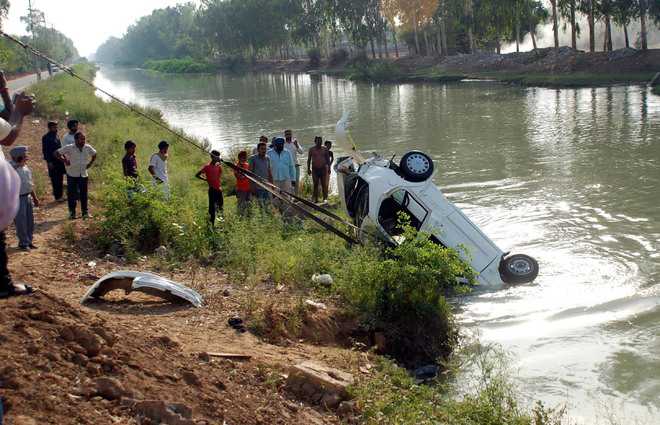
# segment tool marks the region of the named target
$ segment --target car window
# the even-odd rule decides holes
[[[391,235],[399,231],[396,225],[398,221],[398,212],[404,212],[410,216],[411,220],[411,225],[419,230],[426,219],[429,213],[427,209],[410,195],[407,191],[401,189],[392,193],[389,198],[384,201],[381,207],[380,215],[380,221],[386,230]]]

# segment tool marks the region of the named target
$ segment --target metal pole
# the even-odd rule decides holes
[[[35,45],[36,38],[34,30],[33,15],[32,0],[28,0],[28,21],[30,30],[32,37],[32,44]],[[41,80],[41,74],[39,66],[39,59],[34,54],[34,64],[38,82]]]

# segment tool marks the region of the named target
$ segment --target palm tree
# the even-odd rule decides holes
[[[557,5],[557,0],[550,0],[550,1],[552,8],[553,29],[554,39],[554,46],[557,50],[559,47],[559,30],[558,26]]]
[[[571,28],[571,46],[573,49],[577,49],[577,35],[579,31],[579,28],[576,22],[576,13],[577,5],[576,0],[559,0],[558,5],[562,17],[569,19],[570,24]]]

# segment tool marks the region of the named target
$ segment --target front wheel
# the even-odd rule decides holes
[[[520,284],[533,282],[537,278],[539,271],[539,266],[537,261],[533,258],[529,256],[521,254],[516,254],[503,259],[500,264],[499,270],[501,278],[505,283],[512,284]]]

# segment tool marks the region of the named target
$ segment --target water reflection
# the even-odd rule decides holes
[[[605,404],[638,418],[658,417],[660,395],[659,356],[660,266],[660,99],[639,86],[565,90],[511,87],[492,83],[466,83],[458,85],[369,85],[322,77],[288,74],[229,75],[192,77],[158,76],[137,71],[103,69],[97,81],[126,100],[160,108],[170,122],[226,151],[234,146],[252,146],[260,134],[272,136],[290,127],[307,147],[317,133],[333,139],[335,122],[345,109],[352,113],[352,133],[361,150],[400,155],[412,148],[428,151],[437,162],[436,183],[504,249],[529,253],[539,258],[543,272],[535,284],[468,296],[461,307],[460,321],[480,331],[482,340],[500,343],[517,355],[521,381],[529,395],[552,403],[569,401],[572,413],[594,424]]]

